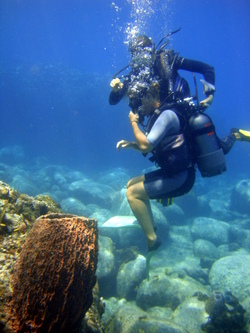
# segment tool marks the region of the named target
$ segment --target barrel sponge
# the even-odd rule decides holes
[[[67,214],[48,214],[37,219],[24,244],[20,256],[15,264],[11,282],[12,286],[12,296],[8,306],[8,323],[14,332],[58,332],[62,333],[75,332],[78,328],[86,312],[91,305],[93,299],[92,294],[92,289],[95,285],[98,250],[98,233],[96,220]]]

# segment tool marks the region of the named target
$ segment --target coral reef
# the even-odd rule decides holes
[[[48,214],[37,219],[24,244],[19,258],[17,259],[12,277],[12,297],[8,305],[8,323],[14,332],[73,332],[80,328],[82,318],[91,305],[93,299],[92,290],[96,282],[95,272],[97,264],[98,246],[97,220],[65,214]]]
[[[55,203],[53,199],[47,195],[39,195],[35,197],[31,197],[26,194],[21,194],[2,181],[0,181],[0,234],[9,233],[13,231],[25,231],[39,216],[47,214],[50,212],[61,212],[60,205]],[[19,215],[19,218],[16,216]]]

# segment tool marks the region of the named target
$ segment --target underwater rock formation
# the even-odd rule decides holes
[[[213,218],[209,218],[201,216],[194,218],[191,229],[191,235],[193,239],[193,240],[202,239],[209,241],[215,245],[216,247],[222,244],[228,244],[229,240],[229,234],[230,228],[229,224],[219,220]]]
[[[35,197],[31,197],[26,194],[21,194],[2,181],[0,181],[0,235],[6,234],[10,234],[14,231],[15,232],[20,231],[24,233],[39,216],[44,215],[49,213],[58,213],[62,212],[59,204],[55,203],[53,199],[47,195],[39,195]]]
[[[250,275],[250,254],[244,255],[239,254],[239,255],[226,256],[216,261],[212,266],[209,272],[209,283],[214,290],[226,291],[228,289],[241,301],[249,295]]]
[[[79,328],[82,318],[91,305],[93,299],[92,290],[96,282],[95,272],[97,264],[98,246],[98,233],[96,220],[65,214],[48,214],[37,219],[25,242],[20,255],[15,265],[12,280],[12,297],[8,307],[8,322],[14,332],[59,332],[63,333],[72,332]]]
[[[124,298],[128,300],[132,300],[136,298],[137,291],[141,283],[146,277],[146,260],[144,256],[140,255],[138,255],[136,259],[127,263],[122,264],[117,275],[117,293],[119,298]]]
[[[238,182],[235,186],[232,192],[231,199],[231,209],[241,213],[244,214],[250,214],[250,179],[246,179]]]

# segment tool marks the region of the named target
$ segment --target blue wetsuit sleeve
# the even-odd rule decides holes
[[[147,139],[151,145],[152,144],[155,148],[163,138],[167,135],[172,135],[178,133],[180,126],[179,120],[177,116],[173,111],[169,110],[164,110],[157,119],[149,133],[147,135]]]

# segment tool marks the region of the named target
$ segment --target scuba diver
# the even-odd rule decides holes
[[[110,84],[112,88],[109,97],[109,104],[116,105],[124,96],[128,96],[129,100],[129,105],[135,113],[140,106],[141,96],[147,87],[156,80],[160,85],[160,99],[162,103],[166,99],[170,100],[174,92],[180,92],[184,98],[190,96],[190,90],[187,81],[179,75],[178,70],[185,70],[202,74],[205,79],[201,81],[204,85],[204,91],[206,97],[200,104],[207,107],[212,103],[215,90],[215,75],[213,67],[200,61],[186,59],[180,56],[172,50],[165,48],[169,42],[169,39],[163,43],[164,40],[180,30],[179,29],[170,33],[163,37],[156,47],[151,39],[145,35],[135,36],[130,43],[129,49],[131,56],[131,63],[116,74]],[[122,76],[123,82],[116,76],[124,70],[130,67],[131,71],[128,75]]]
[[[117,143],[117,150],[130,148],[139,151],[144,155],[151,154],[150,160],[156,164],[158,169],[131,179],[127,184],[127,199],[133,213],[140,225],[147,239],[148,253],[146,262],[148,266],[151,257],[161,244],[161,240],[156,234],[156,229],[150,203],[150,199],[156,199],[167,205],[175,197],[182,196],[191,190],[195,182],[196,169],[198,168],[203,177],[212,177],[226,171],[226,164],[224,155],[230,151],[236,140],[250,142],[250,132],[235,128],[231,130],[230,134],[221,139],[217,137],[213,123],[210,117],[203,112],[212,103],[215,90],[215,75],[213,67],[202,62],[183,58],[173,51],[164,49],[168,42],[163,43],[164,39],[179,31],[179,29],[162,38],[156,48],[151,39],[144,35],[136,37],[130,42],[131,63],[116,74],[110,84],[112,88],[109,98],[110,105],[116,105],[124,96],[128,96],[130,109],[129,118],[135,139],[134,143],[123,139]],[[196,86],[196,106],[193,102],[187,81],[180,76],[178,72],[180,69],[203,74],[203,80],[205,99],[199,103]],[[131,68],[130,73],[124,76],[122,82],[117,76],[127,67]],[[145,117],[148,118],[145,132],[140,129]]]
[[[229,152],[237,140],[250,142],[250,131],[233,128],[229,135],[222,139],[217,137],[211,118],[202,112],[200,105],[194,106],[189,99],[180,99],[173,103],[160,103],[160,91],[161,85],[154,81],[142,96],[140,106],[137,113],[130,111],[128,115],[135,139],[134,143],[123,139],[117,143],[116,150],[132,148],[144,154],[152,154],[150,160],[155,162],[159,168],[151,172],[133,178],[127,182],[127,199],[133,213],[140,225],[147,239],[148,252],[147,259],[148,264],[151,257],[161,244],[161,240],[156,234],[156,229],[150,203],[150,199],[169,199],[186,194],[192,189],[195,181],[195,175],[197,164],[202,176],[208,177],[220,174],[226,170],[224,155]],[[139,127],[141,116],[148,118],[145,134]]]

